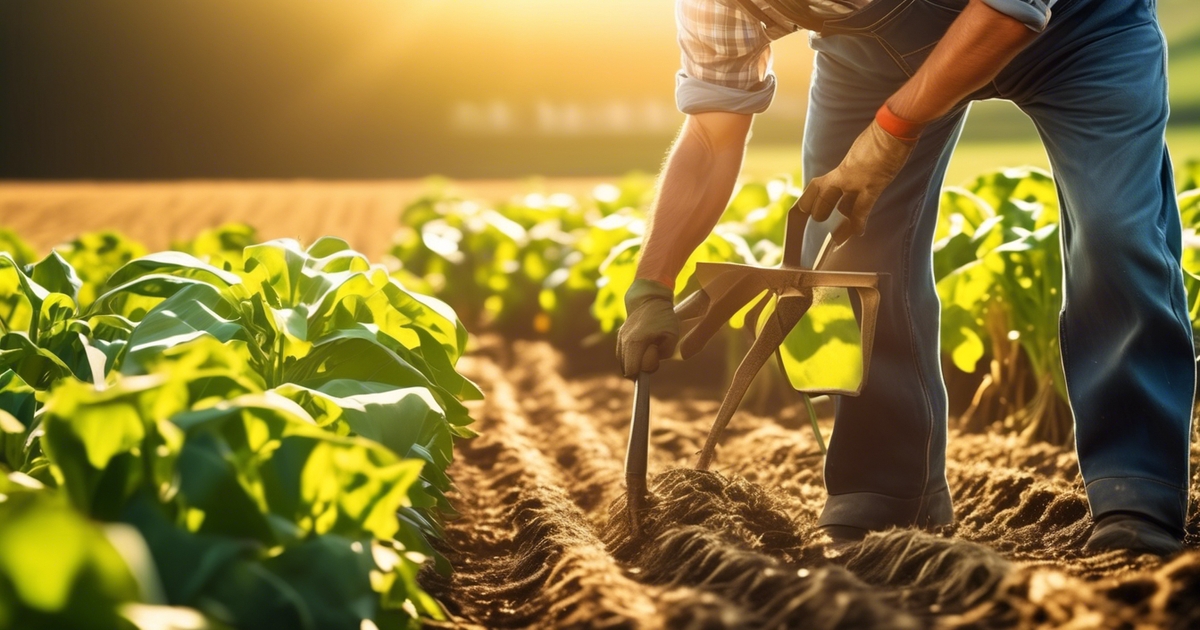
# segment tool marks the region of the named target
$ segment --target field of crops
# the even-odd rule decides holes
[[[399,227],[383,255],[366,256],[338,238],[263,240],[256,225],[230,224],[173,235],[169,250],[153,253],[120,231],[86,232],[47,252],[34,250],[21,236],[31,217],[6,203],[0,233],[0,568],[0,628],[390,628],[436,626],[921,628],[926,627],[1193,627],[1200,619],[1200,551],[1170,561],[1081,551],[1091,525],[1074,455],[1056,343],[1060,285],[1057,204],[1050,175],[1033,168],[993,172],[945,192],[933,263],[943,304],[942,346],[953,411],[948,473],[959,521],[945,537],[910,531],[881,532],[850,548],[831,548],[814,528],[823,497],[821,444],[787,378],[846,359],[845,344],[788,343],[782,371],[764,372],[726,435],[713,473],[690,470],[736,361],[752,336],[739,316],[700,357],[668,365],[656,379],[650,469],[655,501],[639,537],[624,520],[622,464],[632,387],[617,376],[612,350],[653,187],[636,175],[580,194],[532,194],[488,204],[437,185],[396,211]],[[791,181],[780,179],[741,185],[717,230],[692,257],[676,285],[681,296],[695,288],[690,273],[702,260],[778,264],[784,216],[799,192]],[[1179,173],[1192,320],[1200,327],[1199,167]],[[143,209],[137,216],[187,223],[184,203]],[[833,429],[828,401],[818,401],[816,426],[826,439]],[[1189,547],[1200,534],[1200,516],[1189,519]],[[317,220],[320,207],[292,220]]]

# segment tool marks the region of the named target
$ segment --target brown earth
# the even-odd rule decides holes
[[[739,411],[724,439],[714,473],[690,470],[718,404],[710,392],[679,390],[653,399],[650,472],[655,501],[639,538],[632,537],[623,515],[623,463],[632,385],[616,376],[565,377],[560,354],[547,344],[486,338],[460,365],[487,394],[473,409],[481,437],[462,442],[452,472],[458,486],[456,501],[463,517],[448,524],[446,551],[457,571],[448,579],[428,575],[429,589],[447,604],[456,627],[821,628],[1085,628],[1200,627],[1200,558],[1197,515],[1190,518],[1189,552],[1169,562],[1117,552],[1092,555],[1081,550],[1091,526],[1074,453],[1046,445],[1027,446],[1008,436],[952,434],[947,475],[956,499],[957,525],[944,536],[898,530],[870,535],[863,543],[835,550],[814,528],[824,498],[821,458],[814,439],[793,408],[784,409],[772,419]]]
[[[0,227],[11,228],[40,253],[81,233],[114,228],[147,246],[152,252],[169,248],[172,240],[190,238],[202,230],[232,221],[245,222],[257,228],[262,239],[289,237],[308,244],[323,236],[339,236],[375,261],[388,252],[399,224],[400,210],[432,185],[428,180],[363,181],[296,181],[81,182],[0,182]],[[540,180],[479,180],[455,182],[454,187],[471,196],[494,201],[529,192],[563,192],[578,196],[587,195],[602,180],[584,178]]]

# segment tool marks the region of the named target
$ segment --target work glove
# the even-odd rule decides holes
[[[827,174],[811,180],[798,202],[801,209],[818,221],[826,221],[836,207],[847,219],[833,232],[834,245],[841,245],[850,237],[864,233],[869,214],[884,190],[895,178],[912,152],[915,142],[906,142],[888,133],[875,120],[857,139],[837,168]]]
[[[617,344],[617,356],[622,367],[623,375],[628,378],[636,378],[640,372],[653,372],[658,369],[660,361],[673,355],[680,331],[680,322],[674,311],[674,295],[672,289],[656,281],[647,279],[636,279],[624,297],[628,316],[618,333]]]

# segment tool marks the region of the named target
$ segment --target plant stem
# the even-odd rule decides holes
[[[818,425],[815,409],[811,401],[811,397],[805,392],[802,396],[806,406],[813,432],[819,446],[821,454],[827,454],[827,448],[824,440]]]

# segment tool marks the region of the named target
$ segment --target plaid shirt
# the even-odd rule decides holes
[[[676,101],[681,112],[691,114],[712,111],[726,111],[740,113],[759,113],[767,109],[775,93],[775,77],[771,70],[771,42],[801,28],[775,10],[764,0],[751,0],[773,23],[763,23],[740,7],[735,0],[676,0],[676,18],[682,65],[676,77]],[[1045,27],[1054,0],[982,0],[988,5],[1026,23],[1032,29],[1039,31]],[[845,15],[869,4],[875,0],[807,0],[817,17],[828,19]]]

